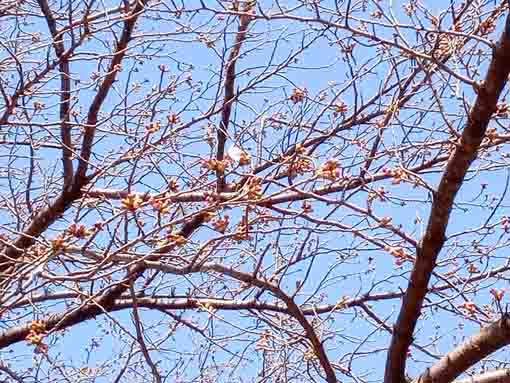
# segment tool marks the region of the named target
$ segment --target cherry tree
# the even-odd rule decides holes
[[[30,382],[356,382],[510,382],[510,362],[504,347],[510,343],[510,317],[507,311],[510,231],[510,179],[508,79],[510,71],[510,1],[265,0],[249,1],[177,0],[5,0],[0,3],[0,372],[3,381]]]

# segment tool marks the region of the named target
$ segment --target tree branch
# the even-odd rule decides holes
[[[145,262],[139,262],[129,270],[126,277],[98,299],[85,304],[79,308],[69,312],[55,314],[44,320],[45,327],[47,331],[58,331],[88,320],[105,313],[115,311],[116,302],[143,273],[148,268]],[[30,329],[30,323],[22,326],[14,327],[4,332],[0,337],[0,349],[1,349],[19,341],[23,341],[29,333]],[[184,224],[178,234],[184,237],[188,237],[204,222],[205,214],[199,214],[188,222]],[[162,253],[168,251],[168,247],[163,247],[157,252]]]
[[[5,248],[4,253],[0,255],[0,273],[4,274],[1,279],[8,277],[14,262],[22,253],[26,249],[32,245],[37,237],[42,233],[54,222],[78,199],[82,196],[82,189],[88,181],[86,174],[94,137],[97,116],[120,67],[119,66],[126,52],[127,46],[132,34],[136,20],[141,13],[145,4],[145,0],[138,0],[132,13],[126,19],[122,35],[111,63],[109,72],[103,81],[89,109],[78,167],[74,176],[71,187],[64,190],[51,205],[39,212],[24,231],[11,245]],[[68,57],[62,54],[59,58],[59,63]],[[3,118],[7,119],[9,108]]]
[[[72,153],[71,128],[69,124],[70,112],[71,83],[70,74],[70,70],[68,58],[64,56],[65,49],[62,34],[58,34],[55,20],[48,4],[47,0],[38,0],[39,5],[46,19],[47,24],[53,39],[53,45],[59,62],[61,83],[60,102],[60,115],[61,131],[63,164],[64,182],[63,186],[64,190],[68,188],[72,181],[73,172]]]
[[[493,50],[493,56],[485,79],[477,89],[478,93],[475,103],[471,110],[459,143],[449,160],[434,197],[427,228],[417,252],[416,259],[403,300],[388,353],[385,372],[385,383],[401,383],[405,381],[405,372],[407,356],[417,321],[421,313],[424,298],[427,292],[429,281],[436,263],[437,257],[442,248],[445,241],[445,233],[455,197],[471,164],[475,159],[489,122],[496,108],[498,99],[506,83],[510,68],[510,34],[506,27],[499,41]],[[510,21],[507,18],[507,26]]]
[[[510,316],[506,313],[500,320],[484,328],[477,334],[472,337],[442,358],[429,369],[428,369],[414,381],[417,383],[449,383],[468,369],[486,357],[510,343]],[[499,381],[509,381],[509,370],[502,370],[499,372],[490,374],[483,374],[485,377],[480,376],[480,382],[488,380],[492,382]],[[465,383],[474,381],[471,379],[465,379]]]
[[[108,72],[104,78],[89,108],[81,149],[78,166],[73,182],[73,187],[77,186],[81,188],[86,182],[86,174],[94,140],[98,115],[100,109],[107,96],[110,89],[115,81],[117,74],[121,69],[120,65],[127,51],[127,46],[130,40],[137,20],[144,8],[146,0],[138,0],[135,5],[133,11],[126,17],[123,30],[108,70]]]
[[[500,370],[492,371],[472,376],[466,379],[458,380],[453,383],[510,383],[510,369],[502,369]]]
[[[221,161],[224,159],[225,145],[227,138],[227,134],[228,128],[234,96],[235,76],[236,76],[235,69],[236,63],[240,52],[241,46],[246,37],[246,32],[251,19],[251,17],[247,15],[240,16],[240,21],[233,48],[230,53],[227,64],[224,88],[224,94],[223,105],[220,124],[217,133],[217,147],[216,160]],[[217,169],[217,192],[219,193],[223,191],[225,182],[223,169]],[[244,10],[246,13],[250,12],[250,8]]]

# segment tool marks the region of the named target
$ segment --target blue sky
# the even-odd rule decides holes
[[[190,125],[184,132],[187,141],[175,145],[175,152],[156,154],[166,172],[164,178],[149,166],[137,170],[136,192],[156,192],[165,186],[166,177],[179,176],[182,183],[200,178],[199,160],[214,153],[204,140],[208,124],[218,124],[218,115],[195,124],[190,123],[208,111],[221,86],[217,71],[223,59],[225,45],[230,47],[237,24],[233,18],[219,19],[210,12],[201,12],[190,19],[171,20],[168,14],[158,14],[163,20],[142,19],[131,46],[137,56],[126,59],[121,73],[104,106],[93,158],[97,166],[112,163],[111,152],[138,145],[145,132],[141,110],[155,106],[161,77],[160,65],[167,65],[161,86],[176,85],[176,94],[158,102],[152,118],[163,121],[168,113],[178,113],[182,122]],[[359,104],[377,94],[390,68],[398,63],[398,70],[393,79],[409,73],[410,64],[396,48],[387,55],[374,55],[374,48],[357,42],[351,63],[357,72],[350,71],[337,39],[345,39],[346,32],[329,30],[315,40],[320,25],[286,20],[265,22],[259,19],[251,28],[252,38],[243,46],[237,69],[236,90],[241,89],[285,61],[304,43],[311,47],[295,57],[287,69],[259,84],[256,89],[243,92],[233,109],[227,147],[236,142],[255,159],[259,153],[266,160],[270,154],[280,153],[310,132],[295,127],[274,129],[264,119],[275,115],[302,124],[313,123],[324,106],[321,93],[327,101],[335,97],[348,104],[350,114],[355,106],[354,89],[350,82],[353,76],[366,72],[356,83]],[[347,233],[327,227],[327,232],[314,232],[306,243],[320,255],[313,265],[313,272],[296,300],[301,303],[314,293],[327,303],[365,293],[368,286],[376,285],[375,291],[395,291],[406,287],[410,262],[397,269],[392,257],[386,252],[366,244],[359,249],[357,239]],[[459,246],[451,246],[441,254],[437,271],[444,273],[455,265],[447,259],[469,251],[471,261],[477,257],[468,248],[472,240],[479,240],[482,246],[494,246],[500,233],[480,234],[466,231],[483,225],[491,214],[491,209],[503,195],[507,173],[503,159],[500,167],[482,157],[474,166],[475,170],[458,195],[459,204],[452,214],[448,234],[465,233],[455,238]],[[359,318],[363,315],[359,309],[349,309],[333,315],[327,325],[335,329],[335,337],[326,342],[328,354],[335,361],[350,352],[359,352],[353,362],[353,371],[368,372],[369,381],[381,379],[389,336],[382,330],[373,334],[374,326]],[[400,225],[418,241],[426,225],[430,204],[426,188],[383,181],[375,186],[385,186],[389,193],[389,202],[373,201],[374,213],[380,217],[391,217],[394,225]],[[104,315],[98,323],[88,322],[69,330],[50,347],[50,357],[92,366],[117,355],[128,335],[117,326],[88,357],[82,351],[107,319]],[[418,110],[432,104],[430,90],[413,97],[412,108],[402,110],[385,131],[383,138],[385,148],[398,147],[405,136],[402,125],[415,127],[407,138],[414,142],[430,139],[443,140],[449,135],[439,114],[430,112],[422,118]],[[71,64],[76,92],[76,123],[82,122],[95,90],[92,72],[104,72],[107,60],[98,65],[98,57],[111,50],[111,33],[107,29],[98,39],[91,39]],[[462,329],[452,307],[446,304],[437,312],[425,308],[416,339],[423,346],[434,336],[442,336],[435,351],[440,354],[448,350],[453,342],[477,330],[477,323],[462,320]],[[313,155],[316,166],[334,155],[353,175],[360,167],[359,148],[344,143],[357,137],[373,142],[374,132],[367,124],[353,128],[326,144]],[[220,317],[237,326],[217,322],[214,335],[233,352],[238,352],[254,339],[251,333],[244,334],[235,326],[263,332],[264,326],[237,313],[219,312]],[[457,81],[443,73],[434,80],[449,82],[452,89],[445,89],[442,100],[453,126],[460,130],[466,120],[460,95],[472,102],[474,95],[470,88],[462,85],[456,90]],[[312,228],[313,224],[289,220],[279,239],[280,249],[271,248],[266,267],[271,267],[280,253],[291,254],[309,231],[295,229],[300,224]],[[182,329],[164,345],[168,350],[161,368],[171,370],[173,358],[191,345],[206,347],[203,338]],[[48,119],[34,118],[39,123],[55,123],[58,118],[57,100],[52,93],[58,83],[54,77],[34,96],[49,108]],[[126,162],[98,181],[97,187],[125,188],[133,162]],[[167,277],[160,282],[167,286],[175,284],[178,294],[184,294],[191,286],[212,280],[211,275],[200,274],[187,278]],[[60,152],[50,149],[38,149],[37,156],[40,169],[51,169],[57,178],[60,171]],[[148,335],[155,341],[166,336],[164,326],[156,325],[165,316],[144,310],[142,314]],[[400,300],[374,303],[374,312],[391,323],[399,309]],[[251,353],[241,362],[246,381],[257,374],[261,361],[260,354]],[[334,218],[343,224],[364,227],[369,223],[346,209],[335,213]],[[260,232],[247,247],[255,253],[275,241],[277,234]],[[372,165],[379,172],[385,166],[416,166],[405,158],[383,156]],[[416,374],[430,364],[430,358],[413,349],[409,373]],[[232,244],[233,248],[221,250],[227,261],[250,270],[253,266],[250,259],[242,266],[239,261],[242,251],[233,254],[232,249],[243,249],[243,245]],[[19,344],[12,348],[20,366],[29,365],[32,351],[27,344]],[[290,291],[309,265],[305,261],[290,272],[283,285]],[[76,218],[74,209],[44,234],[48,240]],[[294,105],[285,101],[295,87],[308,89],[308,101]],[[102,217],[94,211],[80,217],[80,222],[90,225],[109,216],[111,206],[107,204]],[[319,120],[319,130],[342,123],[342,117],[327,112]],[[490,267],[503,264],[506,238],[501,238],[501,249],[493,250]],[[33,195],[58,192],[58,183],[38,183]],[[219,235],[209,228],[203,228],[191,238],[194,244]],[[421,175],[433,188],[441,176],[441,166]],[[39,18],[26,26],[27,32],[40,31],[46,44],[47,31]],[[496,223],[508,210],[508,198],[505,194],[491,222]],[[348,202],[365,207],[368,189],[350,196]],[[446,2],[426,1],[426,7],[432,15],[447,7]],[[113,315],[121,324],[133,331],[128,310]],[[411,24],[400,4],[394,3],[394,15],[404,24]],[[193,359],[184,370],[190,379],[203,361]],[[184,313],[188,319],[206,324],[208,313]],[[231,355],[218,348],[215,358],[218,365],[229,362]],[[45,56],[48,48],[41,42],[30,54],[37,59]],[[20,149],[14,165],[26,167],[27,149]],[[377,37],[391,40],[393,31],[382,26],[377,31]],[[481,305],[491,303],[486,289],[474,297]],[[0,219],[6,223],[6,231],[14,229],[9,213],[0,212]],[[323,218],[333,207],[322,204],[313,213]],[[410,41],[415,41],[415,32],[402,26],[401,33]],[[227,212],[235,223],[244,210],[237,208]],[[25,132],[11,128],[9,138],[24,138]],[[483,285],[505,287],[506,281],[489,280]],[[175,34],[187,22],[194,32]],[[139,234],[133,224],[125,234],[132,238]],[[11,176],[11,182],[18,188],[25,180]],[[239,342],[227,341],[227,336],[239,332]],[[209,49],[201,39],[206,35],[215,45]],[[262,0],[259,6],[268,10],[274,4]],[[230,22],[229,34],[220,33],[226,22]],[[480,255],[480,268],[487,266],[487,260]],[[207,6],[219,8],[218,2],[206,1]],[[432,304],[441,301],[442,297],[430,296]],[[303,10],[294,14],[309,17],[310,12]],[[453,58],[450,67],[462,72]],[[189,177],[183,176],[182,162],[186,165]],[[189,1],[185,7],[199,6],[199,2]],[[279,187],[273,184],[266,193],[275,192]],[[285,207],[299,210],[300,202]],[[10,148],[2,148],[0,154],[4,157]],[[487,65],[484,61],[479,68],[482,74]],[[348,198],[339,193],[329,198]],[[35,310],[22,320],[38,315]],[[325,284],[316,292],[318,284],[325,280]],[[63,310],[61,303],[51,310]],[[389,235],[382,230],[373,235]],[[219,295],[220,285],[212,287]],[[338,362],[349,363],[348,356]],[[118,200],[110,203],[118,209]],[[3,322],[5,329],[13,322]],[[290,358],[302,357],[292,352]],[[383,101],[389,102],[394,92]],[[194,206],[184,206],[189,212]]]

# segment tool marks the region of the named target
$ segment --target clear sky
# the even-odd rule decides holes
[[[250,26],[250,39],[243,45],[237,67],[236,90],[242,93],[232,111],[227,146],[237,145],[250,154],[255,165],[281,153],[299,141],[320,134],[340,124],[359,106],[375,95],[389,82],[409,75],[414,64],[397,49],[381,52],[368,39],[347,37],[348,33],[313,21],[314,13],[305,7],[294,11],[299,1],[288,1],[285,5],[296,19],[257,20]],[[225,61],[225,47],[231,47],[238,20],[231,16],[206,10],[198,13],[185,13],[178,19],[162,5],[140,20],[122,70],[102,109],[92,159],[95,167],[110,166],[116,153],[138,145],[145,137],[147,120],[160,121],[175,112],[186,129],[175,131],[173,153],[156,153],[163,176],[147,158],[135,173],[135,186],[128,177],[135,160],[114,167],[94,185],[143,193],[161,192],[170,177],[179,177],[182,187],[205,179],[198,162],[216,153],[206,141],[208,129],[219,124],[219,114],[204,118],[222,96],[222,80],[219,71]],[[297,297],[296,302],[333,303],[347,297],[405,289],[411,262],[397,266],[391,254],[335,227],[289,219],[283,222],[280,236],[274,231],[275,223],[261,229],[247,245],[233,243],[217,252],[227,263],[246,271],[254,268],[249,253],[257,254],[268,246],[269,255],[263,266],[272,269],[280,256],[288,257],[304,242],[309,252],[319,256],[292,268],[281,285],[290,292],[310,267],[312,272]],[[444,284],[448,270],[467,276],[462,264],[463,257],[485,269],[505,264],[506,239],[498,232],[478,228],[495,223],[509,211],[506,193],[507,161],[494,151],[478,160],[459,194],[447,233],[451,238],[447,251],[442,252],[432,285]],[[238,362],[243,368],[231,377],[219,368],[210,373],[222,382],[255,381],[262,359],[250,344],[266,329],[263,322],[235,312],[218,312],[214,331],[205,325],[212,318],[207,312],[182,312],[183,318],[205,327],[207,335],[215,339],[215,350],[207,361],[190,357],[189,366],[178,366],[184,382],[194,380],[203,365],[230,366]],[[325,343],[329,357],[370,381],[381,379],[390,336],[357,307],[323,318],[330,337]],[[450,135],[429,88],[424,89],[390,121],[382,136],[384,152],[372,164],[374,174],[396,166],[411,168],[426,158],[412,155],[421,142],[444,140]],[[49,360],[61,359],[93,368],[113,369],[123,362],[121,357],[105,363],[120,352],[127,352],[128,329],[134,334],[130,310],[112,314],[120,325],[111,327],[107,315],[50,338]],[[415,340],[421,346],[436,342],[430,353],[440,356],[463,337],[477,330],[481,321],[459,320],[457,305],[462,303],[465,295],[482,305],[492,303],[488,291],[466,286],[445,295],[433,294],[427,301]],[[374,200],[371,206],[378,217],[391,217],[391,223],[418,241],[425,229],[430,207],[430,190],[425,186],[384,180],[373,185],[388,190],[388,201]],[[94,36],[71,62],[76,126],[83,124],[87,109],[98,88],[94,73],[104,73],[113,42],[111,30],[100,23],[104,31]],[[311,157],[316,167],[332,157],[341,162],[345,175],[358,175],[362,150],[351,142],[356,139],[372,143],[376,136],[371,122],[342,132],[319,148]],[[382,19],[367,30],[382,39],[404,39],[418,50],[421,36],[409,26],[422,24],[431,29],[430,20],[409,19],[400,2],[382,1],[376,2],[400,24],[398,29],[386,27],[391,20]],[[450,123],[460,132],[465,121],[465,109],[475,99],[472,89],[443,71],[432,80],[447,83],[439,95]],[[33,196],[56,195],[61,167],[60,151],[42,147],[35,152],[39,169],[33,188]],[[395,244],[403,243],[382,229],[366,230],[374,222],[346,208],[318,202],[313,214],[323,218],[331,211],[334,220]],[[183,328],[159,347],[165,349],[160,368],[169,372],[192,344],[194,348],[209,347],[203,336]],[[28,148],[18,149],[0,145],[0,165],[4,171],[0,192],[7,196],[25,182],[24,174],[14,177],[8,167],[27,168]],[[183,297],[193,287],[211,284],[211,294],[221,295],[225,286],[211,272],[184,277],[162,276],[158,293],[169,294],[171,285]],[[55,135],[58,125],[58,98],[54,97],[58,81],[56,77],[43,84],[34,97],[48,108],[45,114],[31,120],[49,127],[38,131],[39,137]],[[120,201],[110,201],[106,207],[77,215],[74,209],[51,227],[43,238],[50,239],[76,219],[88,226],[119,212]],[[23,28],[25,33],[41,33],[41,38],[26,55],[35,63],[48,53],[48,32],[42,19],[34,16]],[[168,326],[161,325],[165,314],[144,310],[142,314],[148,337],[156,344],[167,335]],[[31,345],[19,344],[0,354],[16,366],[28,366],[33,358]],[[391,326],[401,305],[398,298],[374,303],[372,309]],[[448,1],[424,1],[421,7],[431,15],[444,16],[442,27],[449,28]],[[368,188],[355,191],[328,196],[367,209]],[[435,359],[413,348],[408,373],[419,373]],[[13,223],[12,209],[0,210],[3,234],[21,229]],[[334,98],[349,106],[346,116],[324,112],[325,104]],[[442,172],[441,165],[419,174],[423,181],[434,189]],[[208,226],[193,234],[191,247],[219,235]],[[369,2],[365,13],[357,6],[353,22],[357,26],[377,8],[375,2]],[[3,127],[7,139],[26,139],[28,129]],[[306,89],[308,102],[293,104],[287,101],[295,88]],[[362,113],[387,108],[398,92],[394,91]],[[490,249],[491,259],[476,255],[472,248],[473,240]],[[245,211],[238,207],[220,212],[236,223]],[[461,57],[452,57],[448,67],[467,76]],[[46,315],[35,307],[32,312],[21,311],[23,321]],[[277,2],[258,1],[260,8],[277,13]],[[480,283],[485,287],[505,287],[507,282],[492,279]],[[175,94],[159,99],[160,90],[174,83]],[[126,229],[127,240],[139,236],[139,229],[133,224]],[[267,122],[271,118],[294,122],[292,126],[276,126]],[[264,190],[265,195],[282,190],[281,184],[273,183]],[[0,28],[0,37],[10,34],[12,18]],[[200,7],[200,1],[185,1],[186,10]],[[53,291],[70,288],[71,283],[51,285]],[[221,10],[220,2],[205,0],[206,6]],[[106,0],[97,6],[107,9],[118,3]],[[245,170],[235,169],[229,179],[238,179]],[[295,128],[317,122],[315,131]],[[356,44],[352,55],[346,59],[345,47]],[[280,207],[299,210],[301,201]],[[6,319],[1,324],[5,330],[17,323]],[[191,212],[197,205],[183,204],[185,214]],[[53,313],[65,309],[62,302],[50,309]],[[485,73],[487,61],[480,61],[479,73]],[[95,383],[109,382],[112,376],[94,379]],[[98,237],[100,246],[108,238],[109,232]],[[53,273],[66,274],[64,269],[54,265]],[[334,8],[333,1],[323,1],[320,6]],[[139,117],[145,108],[150,117],[144,120]],[[150,226],[155,220],[141,214]],[[500,22],[491,38],[499,36]],[[431,146],[431,156],[442,150]],[[236,288],[238,283],[228,282],[225,287]],[[274,301],[266,292],[261,300]],[[408,151],[396,150],[403,145],[409,145]],[[290,351],[289,359],[302,357]],[[334,17],[323,12],[324,21]],[[353,380],[339,374],[340,381]],[[172,10],[172,0],[164,3]],[[112,28],[118,34],[121,24]],[[327,185],[323,179],[317,185]]]

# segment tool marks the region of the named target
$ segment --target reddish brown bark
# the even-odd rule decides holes
[[[507,80],[510,69],[510,38],[509,31],[505,30],[493,50],[492,60],[484,80],[478,87],[476,100],[469,114],[467,123],[462,133],[461,139],[449,160],[439,185],[433,196],[433,202],[426,231],[417,250],[416,259],[402,303],[392,338],[387,358],[385,373],[385,383],[401,383],[405,381],[405,371],[408,351],[413,339],[414,330],[421,313],[424,298],[428,291],[429,282],[436,263],[436,259],[444,244],[447,227],[455,197],[463,182],[465,176],[470,166],[476,158],[479,147],[484,137],[487,126],[496,108],[498,100]]]

